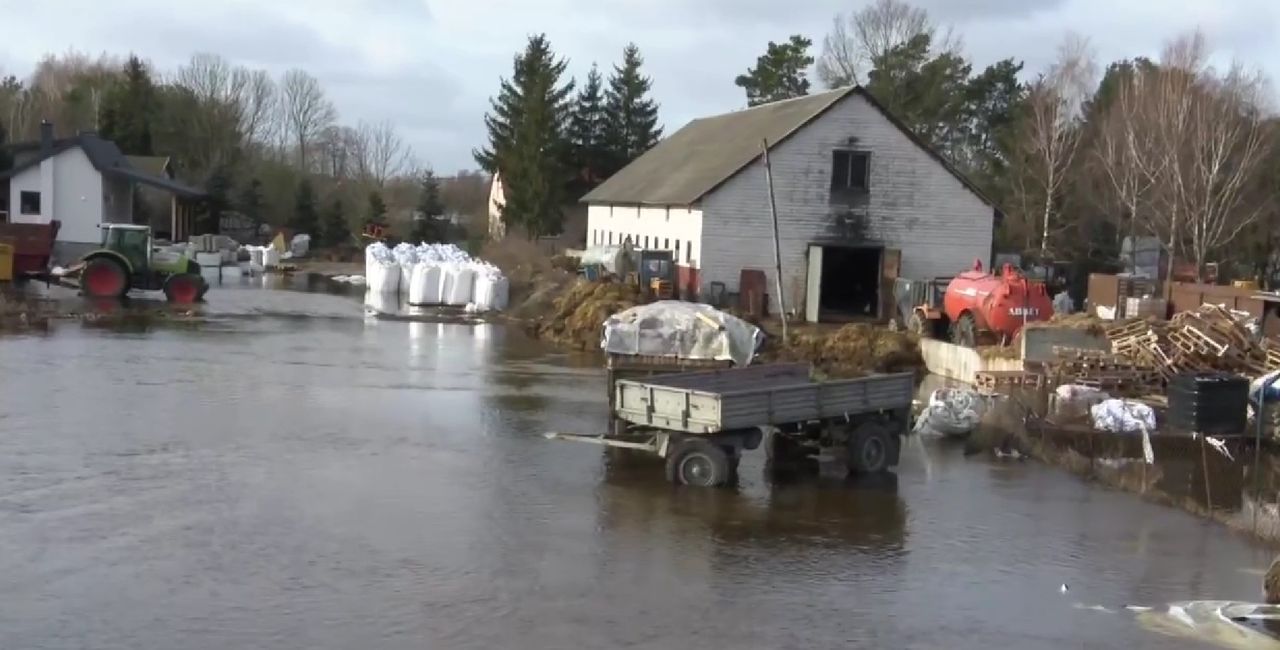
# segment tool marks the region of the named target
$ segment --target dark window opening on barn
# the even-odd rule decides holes
[[[869,152],[838,150],[833,152],[833,157],[831,183],[831,196],[834,201],[840,201],[863,196],[869,191],[869,176],[870,156]]]
[[[678,263],[680,260],[680,247],[681,243],[680,240],[676,240],[675,247],[675,251],[674,260]]]
[[[692,241],[690,240],[686,242],[686,263],[692,264]]]
[[[41,196],[40,192],[26,191],[20,192],[20,213],[24,215],[39,215],[41,212]]]
[[[668,238],[664,238],[663,243],[663,249],[666,250],[670,250],[670,239]]]
[[[872,247],[860,248],[823,247],[822,255],[820,307],[823,319],[832,318],[877,317],[880,297],[881,261],[881,249]]]

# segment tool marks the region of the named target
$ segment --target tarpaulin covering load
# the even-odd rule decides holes
[[[760,329],[745,321],[707,305],[677,301],[662,301],[635,307],[613,315],[605,321],[601,348],[606,352],[613,354],[656,356],[692,359],[731,361],[738,366],[748,366],[765,335]]]
[[[591,265],[600,265],[607,273],[615,275],[622,275],[626,272],[634,270],[633,253],[630,248],[622,246],[593,246],[584,250],[580,259],[580,264],[584,266]]]
[[[972,389],[958,388],[956,389],[937,389],[931,395],[928,404],[919,416],[914,430],[919,433],[931,433],[950,436],[962,436],[970,434],[979,424],[987,408],[985,398]]]

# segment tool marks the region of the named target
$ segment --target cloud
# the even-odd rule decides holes
[[[197,52],[215,52],[237,63],[278,73],[292,67],[304,68],[320,79],[346,122],[392,120],[424,161],[445,172],[474,165],[469,151],[484,141],[482,117],[500,77],[510,75],[512,58],[531,33],[546,33],[575,76],[583,76],[593,61],[608,72],[628,41],[640,45],[668,133],[697,116],[740,108],[745,100],[732,78],[752,65],[768,40],[782,40],[798,32],[814,39],[816,55],[836,13],[863,6],[856,0],[540,0],[218,0],[42,0],[6,12],[6,37],[0,49],[0,67],[24,75],[43,54],[74,49],[87,52],[139,53],[164,70],[171,70]],[[1025,61],[1028,75],[1044,69],[1067,30],[1089,36],[1102,64],[1118,58],[1157,55],[1162,43],[1179,32],[1201,27],[1217,50],[1219,64],[1238,59],[1268,67],[1273,76],[1280,73],[1280,47],[1275,41],[1280,5],[1272,0],[1189,0],[1179,3],[1147,0],[917,0],[941,23],[955,27],[977,68],[1009,56]]]

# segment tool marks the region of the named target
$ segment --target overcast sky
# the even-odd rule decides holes
[[[0,0],[5,29],[0,42],[0,72],[25,76],[44,53],[73,49],[90,53],[141,54],[162,71],[170,71],[198,50],[221,54],[234,62],[279,73],[291,67],[303,67],[321,80],[345,122],[391,120],[412,145],[419,160],[443,173],[475,166],[469,151],[484,140],[482,116],[501,76],[510,74],[511,59],[531,33],[545,32],[574,75],[583,76],[593,61],[612,66],[629,40],[641,48],[668,133],[697,116],[743,107],[744,94],[732,81],[761,55],[767,42],[800,33],[815,39],[815,56],[836,12],[860,8],[868,0],[37,0]],[[1198,27],[1205,32],[1220,61],[1238,58],[1280,79],[1280,0],[918,0],[939,22],[953,26],[964,42],[964,51],[979,67],[1008,56],[1024,60],[1030,73],[1043,68],[1067,29],[1089,37],[1102,63],[1119,58],[1158,53],[1161,43],[1176,33]]]

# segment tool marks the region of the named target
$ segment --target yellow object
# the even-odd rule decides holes
[[[271,243],[272,247],[276,249],[278,252],[283,253],[287,250],[286,247],[286,243],[283,236],[283,233],[278,233]]]
[[[14,246],[10,244],[0,244],[0,282],[13,281],[14,255]]]
[[[1256,281],[1252,280],[1237,280],[1232,282],[1232,286],[1235,288],[1250,290],[1258,290],[1258,285]]]

